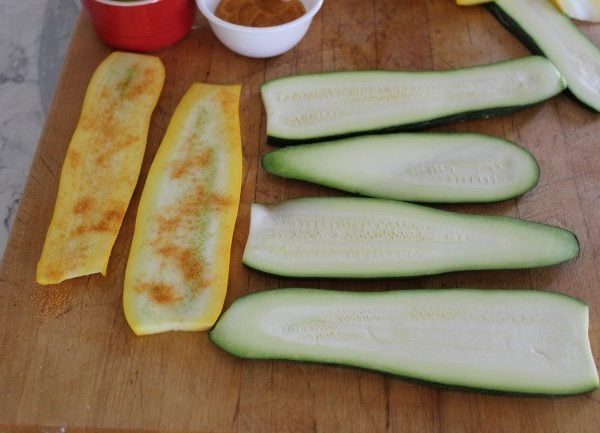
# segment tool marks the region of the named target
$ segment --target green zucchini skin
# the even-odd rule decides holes
[[[579,245],[576,236],[567,230],[552,226],[508,217],[459,214],[403,202],[359,197],[323,197],[294,199],[273,205],[252,204],[250,228],[242,262],[257,270],[272,274],[293,277],[359,278],[402,277],[437,274],[454,271],[490,269],[518,269],[553,265],[570,260],[578,255]]]
[[[261,87],[261,94],[267,115],[267,133],[270,144],[291,144],[320,141],[325,139],[346,137],[369,133],[383,133],[397,131],[413,131],[436,125],[462,120],[506,114],[540,102],[556,95],[564,90],[565,82],[552,63],[542,56],[531,56],[487,65],[482,65],[459,69],[442,71],[349,71],[299,75],[280,78],[266,82]]]
[[[484,6],[502,25],[521,41],[521,43],[535,55],[544,55],[543,51],[532,37],[508,14],[498,5],[493,1],[484,4]]]
[[[411,290],[379,292],[345,292],[315,289],[290,288],[264,291],[238,298],[222,316],[210,334],[210,339],[222,349],[238,357],[253,359],[280,359],[352,366],[441,385],[496,392],[559,396],[587,392],[598,388],[598,376],[588,337],[588,306],[580,300],[557,293],[528,290],[489,290],[467,289]]]
[[[539,166],[531,153],[514,143],[495,137],[478,134],[456,133],[399,133],[394,134],[362,136],[332,141],[286,147],[264,154],[261,161],[264,169],[274,175],[307,181],[366,196],[417,202],[442,203],[491,202],[509,199],[525,193],[536,185],[539,179]]]
[[[566,81],[568,93],[582,105],[595,112],[600,112],[600,77],[597,73],[600,69],[600,50],[571,20],[547,0],[529,0],[525,2],[518,0],[498,0],[484,4],[489,12],[516,37],[533,53],[543,55],[552,61]],[[528,24],[528,20],[534,23],[536,19],[544,19],[544,27],[552,29],[551,35],[544,35]],[[587,80],[580,73],[584,63],[589,63],[590,74],[595,75]],[[580,57],[587,56],[587,60]]]

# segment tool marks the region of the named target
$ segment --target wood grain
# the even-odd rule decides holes
[[[265,118],[259,93],[260,83],[275,77],[308,72],[363,69],[444,69],[502,60],[527,55],[526,49],[481,7],[459,8],[451,0],[327,0],[304,40],[295,49],[277,58],[262,60],[243,58],[227,50],[216,40],[202,18],[187,39],[157,53],[166,65],[167,75],[164,91],[154,114],[142,174],[112,255],[106,279],[96,274],[47,288],[35,284],[34,272],[53,207],[61,166],[92,71],[111,50],[98,42],[85,15],[79,22],[40,142],[6,252],[0,276],[0,431],[23,432],[159,431],[170,432],[454,432],[594,433],[600,430],[600,391],[580,396],[556,399],[492,395],[442,389],[356,369],[299,363],[239,360],[215,348],[204,333],[172,333],[136,338],[124,320],[121,303],[122,283],[139,195],[151,161],[177,103],[192,82],[243,83],[241,114],[244,160],[243,191],[233,244],[230,284],[226,305],[245,293],[277,287],[306,286],[353,290],[435,287],[530,288],[553,290],[578,296],[590,304],[590,336],[594,352],[600,355],[600,145],[600,123],[596,114],[590,113],[564,94],[512,116],[447,125],[440,130],[490,133],[516,141],[534,152],[543,170],[539,186],[521,198],[490,205],[441,206],[462,212],[511,215],[573,229],[581,243],[581,256],[572,262],[549,268],[518,271],[464,272],[414,279],[366,281],[287,280],[255,272],[240,264],[249,224],[249,210],[251,202],[274,202],[297,196],[342,194],[329,189],[268,175],[260,167],[260,156],[271,148],[265,141]],[[600,25],[580,25],[600,45]]]

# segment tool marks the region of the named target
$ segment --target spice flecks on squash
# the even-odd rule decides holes
[[[240,195],[242,159],[238,109],[240,86],[223,86],[203,84],[194,84],[183,98],[176,110],[150,170],[140,202],[133,241],[127,266],[124,289],[124,307],[127,320],[136,335],[175,330],[202,330],[212,326],[220,313],[227,289],[230,249]]]
[[[41,284],[54,284],[69,278],[96,273],[106,274],[109,257],[138,178],[145,149],[150,119],[162,89],[165,74],[163,65],[157,57],[130,53],[114,52],[105,59],[95,72],[87,89],[80,117],[67,151],[61,173],[54,212],[37,269],[37,281]]]

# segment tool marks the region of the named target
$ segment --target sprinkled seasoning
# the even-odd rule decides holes
[[[307,13],[301,1],[297,0],[222,0],[219,4],[215,13],[217,17],[232,23],[245,26],[258,27],[268,27],[283,24],[294,20]]]
[[[150,170],[140,202],[124,284],[124,309],[127,320],[136,335],[175,330],[202,330],[213,325],[221,310],[227,289],[230,251],[241,187],[241,149],[238,108],[240,87],[195,84],[185,95],[175,112]]]
[[[55,208],[38,265],[36,279],[39,284],[56,284],[66,279],[100,272],[105,275],[109,257],[138,178],[145,149],[150,118],[163,86],[164,69],[159,59],[151,56],[128,53],[114,52],[95,71],[87,90],[80,118],[68,148],[61,174]]]

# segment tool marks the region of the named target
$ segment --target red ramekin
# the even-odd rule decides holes
[[[102,41],[115,48],[128,51],[148,52],[164,48],[180,40],[188,33],[194,20],[196,8],[193,0],[146,0],[128,1],[106,0],[82,0],[97,34]]]

